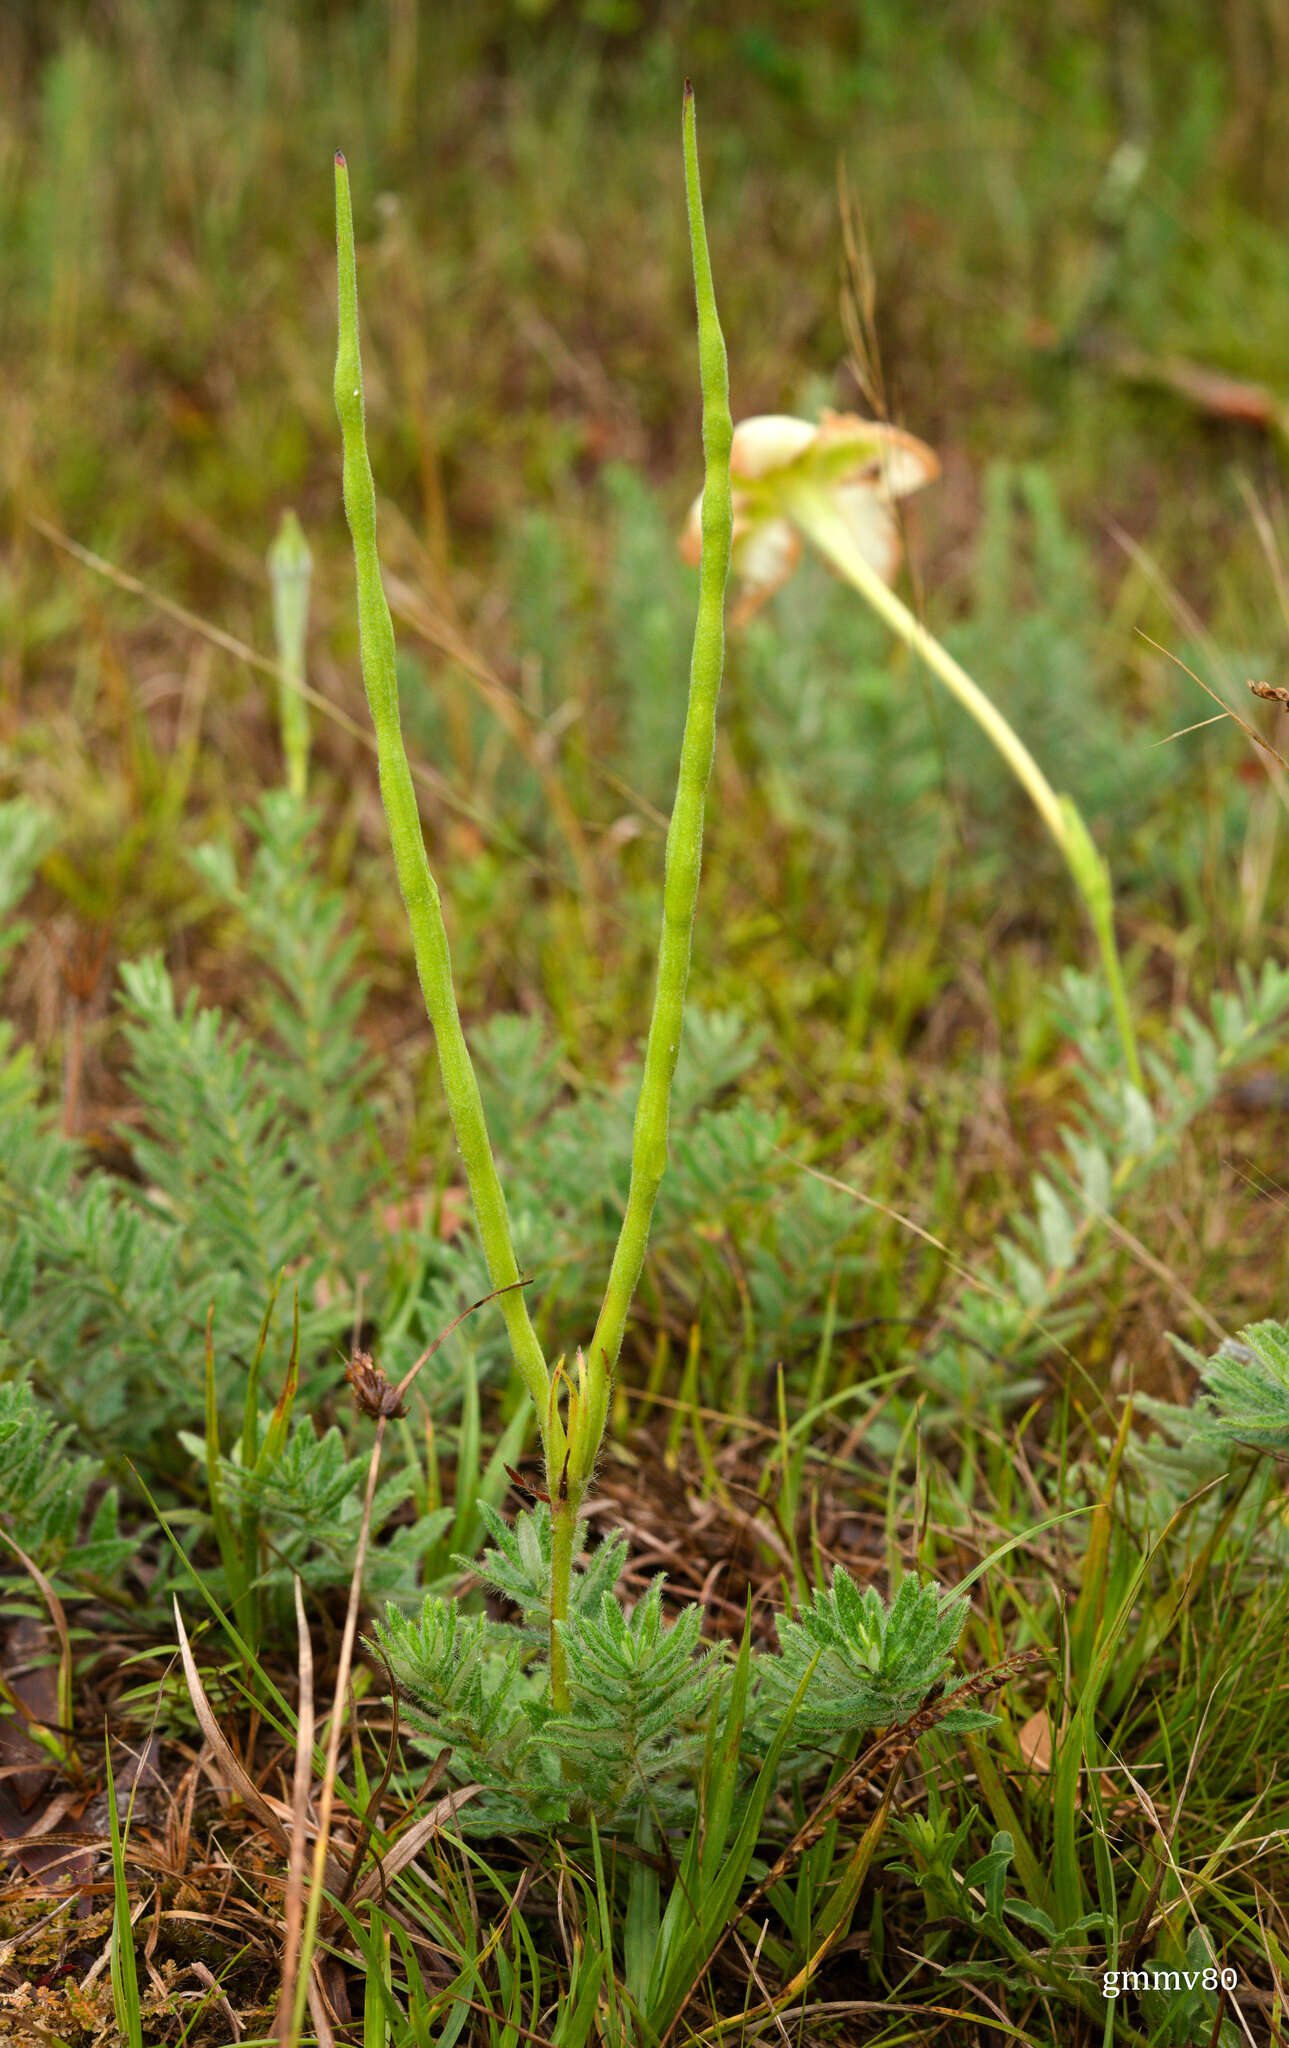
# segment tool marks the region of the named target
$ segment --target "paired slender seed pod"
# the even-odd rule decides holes
[[[681,1040],[724,649],[724,604],[732,544],[731,441],[727,359],[716,308],[703,216],[692,90],[686,82],[683,123],[685,176],[697,309],[705,469],[699,597],[676,797],[667,838],[657,976],[633,1136],[630,1186],[603,1304],[588,1353],[578,1352],[575,1375],[548,1368],[526,1305],[483,1105],[457,1005],[441,900],[429,866],[400,724],[393,626],[382,583],[376,536],[375,490],[366,443],[351,193],[344,155],[335,157],[340,322],[334,398],[342,431],[344,501],[354,545],[363,677],[377,740],[381,792],[419,979],[435,1037],[447,1101],[493,1286],[499,1289],[514,1361],[534,1406],[542,1439],[552,1520],[551,1683],[555,1706],[567,1706],[567,1668],[559,1627],[568,1612],[577,1512],[591,1479],[606,1425],[611,1381],[646,1251],[653,1211],[667,1162],[670,1094]]]

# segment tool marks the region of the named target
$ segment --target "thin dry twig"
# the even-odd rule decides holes
[[[289,1835],[276,1814],[247,1773],[219,1726],[202,1683],[183,1623],[176,1595],[173,1602],[174,1617],[189,1695],[203,1734],[230,1787],[263,1824],[278,1849],[289,1859],[291,1846]]]
[[[296,1574],[293,1583],[298,1639],[299,1702],[292,1793],[292,1825],[284,1908],[285,1929],[281,1995],[279,2001],[277,2025],[279,2043],[288,2042],[303,1924],[307,1810],[312,1777],[312,1754],[314,1725],[313,1668],[312,1648],[303,1603],[300,1580]]]
[[[1164,647],[1141,629],[1137,627],[1138,636],[1184,672],[1221,707],[1221,714],[1234,722],[1254,744],[1273,759],[1280,769],[1289,773],[1289,763],[1270,742],[1232,708],[1225,699],[1174,653]],[[1289,791],[1281,778],[1276,778],[1278,788],[1289,804]],[[1174,733],[1173,738],[1182,736]],[[1218,722],[1213,720],[1204,723]]]
[[[323,1893],[329,1882],[334,1890],[345,1881],[343,1875],[329,1876],[328,1853],[342,1735],[357,1628],[372,1509],[388,1420],[401,1409],[403,1398],[421,1370],[463,1320],[508,1288],[496,1289],[467,1308],[439,1334],[394,1388],[373,1361],[366,1361],[362,1372],[350,1379],[363,1412],[376,1415],[376,1431],[369,1465],[341,1643],[320,1795],[310,1885],[288,2025],[280,2037],[284,2048],[293,2048],[300,2038],[306,1990],[316,2026],[318,2017],[311,1990],[314,1977],[314,1957]],[[524,1286],[522,1279],[510,1286]]]
[[[242,2040],[245,2030],[233,2007],[214,1974],[204,1962],[197,1960],[188,1965],[189,1971],[214,1994],[213,2002],[220,2008],[229,2023],[233,2043],[238,2043]]]

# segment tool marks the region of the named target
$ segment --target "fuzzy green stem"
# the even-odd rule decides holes
[[[1087,908],[1099,948],[1130,1079],[1139,1090],[1143,1079],[1114,929],[1112,889],[1107,864],[1095,846],[1071,797],[1058,796],[1014,728],[962,667],[908,609],[861,554],[845,520],[829,493],[804,481],[784,488],[780,505],[838,572],[861,594],[901,641],[933,671],[977,722],[1027,792],[1061,852]]]
[[[606,1421],[610,1379],[620,1351],[628,1313],[643,1264],[654,1206],[667,1161],[670,1092],[680,1043],[700,872],[706,796],[714,752],[715,722],[724,656],[724,601],[732,541],[732,503],[729,465],[732,432],[726,352],[717,313],[705,228],[698,168],[692,92],[687,84],[684,107],[685,174],[698,322],[704,473],[700,586],[677,789],[666,845],[662,917],[655,998],[634,1125],[631,1174],[625,1214],[589,1356],[589,1397],[573,1451],[572,1481],[579,1494],[589,1480]]]
[[[274,631],[279,670],[279,718],[289,791],[301,802],[306,796],[309,746],[308,712],[303,692],[305,680],[305,649],[313,559],[295,512],[285,511],[267,557],[271,588]]]
[[[569,1612],[577,1512],[572,1500],[558,1500],[552,1495],[551,1516],[550,1645],[549,1656],[551,1701],[556,1713],[566,1713],[571,1703],[567,1655],[557,1625],[567,1620]]]
[[[428,864],[411,774],[400,728],[394,634],[377,552],[375,494],[365,435],[352,207],[346,164],[338,152],[335,172],[339,290],[339,336],[334,389],[343,442],[343,491],[355,554],[362,672],[377,741],[380,785],[400,887],[411,933],[416,968],[435,1037],[445,1093],[493,1286],[512,1290],[499,1297],[515,1362],[536,1411],[548,1462],[563,1460],[563,1428],[548,1405],[549,1376],[522,1290],[513,1285],[520,1277],[477,1081],[459,1017],[439,893]]]

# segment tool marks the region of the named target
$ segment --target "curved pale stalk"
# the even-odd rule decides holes
[[[1131,1081],[1140,1090],[1143,1080],[1114,928],[1113,899],[1108,867],[1071,798],[1057,795],[1027,747],[990,698],[884,582],[857,547],[849,524],[830,493],[811,482],[783,480],[777,484],[776,506],[810,538],[837,572],[864,597],[897,637],[933,671],[980,726],[1028,794],[1066,862],[1087,909],[1097,941]]]

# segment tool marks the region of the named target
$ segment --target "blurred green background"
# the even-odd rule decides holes
[[[1283,1508],[1269,1464],[1222,1503],[1185,1404],[1161,1453],[1127,1397],[1190,1399],[1198,1353],[1286,1302],[1284,1002],[1268,976],[1255,1030],[1222,995],[1286,954],[1285,766],[1285,714],[1246,683],[1289,684],[1284,458],[1289,441],[1289,0],[686,5],[618,0],[41,5],[0,8],[0,793],[41,807],[3,814],[0,889],[29,922],[11,946],[0,1047],[0,1336],[4,1431],[44,1496],[50,1557],[123,1573],[133,1537],[76,1532],[87,1488],[118,1481],[133,1524],[145,1472],[223,1599],[202,1438],[206,1314],[214,1298],[211,1410],[240,1414],[264,1306],[285,1271],[262,1387],[275,1398],[287,1375],[287,1296],[300,1288],[302,1391],[277,1508],[264,1642],[287,1654],[286,1562],[333,1596],[350,1572],[361,1441],[341,1365],[351,1335],[397,1368],[485,1290],[393,875],[363,696],[335,414],[334,150],[353,177],[369,428],[410,755],[533,1308],[552,1358],[587,1337],[620,1218],[697,585],[675,542],[701,476],[698,379],[681,151],[682,81],[693,78],[712,261],[739,416],[879,410],[937,448],[943,476],[910,504],[902,589],[1077,803],[1115,876],[1119,935],[1154,1108],[1126,1101],[1102,998],[1087,920],[1030,804],[957,706],[813,560],[729,643],[671,1161],[616,1392],[600,1500],[634,1532],[660,1526],[735,1628],[843,1554],[958,1581],[994,1543],[1019,1543],[978,1587],[972,1659],[1044,1642],[1068,1691],[1051,1705],[1059,1772],[1034,1762],[1029,1704],[1005,1735],[1010,1791],[975,1752],[903,1867],[889,1925],[931,1958],[929,1997],[945,1996],[947,1954],[1012,1999],[1018,1943],[982,1933],[957,1817],[1016,1832],[1038,1903],[1052,1862],[1136,1943],[1156,1914],[1180,1954],[1201,1900],[1244,1984],[1262,1965],[1278,1887],[1270,1799],[1284,1695]],[[371,1571],[410,1600],[476,1543],[475,1492],[506,1497],[506,1346],[487,1314],[466,1323],[429,1372]],[[312,548],[310,809],[252,805],[283,782],[267,550],[290,509]],[[1029,1988],[1072,1982],[1062,1923]],[[1181,2006],[1152,2039],[1218,2039]],[[139,1638],[169,1622],[149,1576]],[[179,1682],[157,1663],[120,1705]],[[1079,1981],[1089,2039],[1106,2015]]]
[[[694,586],[673,538],[699,477],[698,396],[679,138],[682,79],[694,78],[711,243],[736,413],[877,406],[939,449],[945,472],[910,515],[914,599],[1084,810],[1116,873],[1130,974],[1147,1025],[1282,945],[1282,796],[1245,739],[1218,711],[1173,655],[1270,736],[1280,713],[1249,700],[1245,678],[1284,676],[1282,394],[1289,393],[1289,161],[1276,145],[1289,92],[1289,10],[1269,0],[1228,5],[740,5],[161,5],[115,5],[10,7],[0,22],[0,353],[6,392],[0,646],[0,782],[47,805],[60,820],[16,994],[20,1023],[62,1083],[69,1014],[80,1033],[69,1129],[100,1136],[125,1104],[110,1010],[115,964],[153,943],[209,999],[246,1009],[248,961],[185,856],[282,775],[272,683],[245,655],[273,655],[265,553],[284,508],[298,511],[316,558],[309,666],[328,875],[350,891],[375,992],[368,1030],[401,1090],[410,1156],[444,1142],[440,1112],[412,1074],[428,1048],[391,881],[365,728],[331,386],[334,304],[331,152],[343,145],[354,177],[371,441],[414,751],[468,1012],[539,1010],[580,1069],[612,1070],[639,1034],[649,989],[661,831],[683,695]],[[694,991],[772,1028],[773,1056],[747,1084],[792,1107],[826,1149],[879,1131],[913,1174],[914,1126],[1014,1180],[1062,1093],[1044,987],[1089,945],[1057,856],[975,731],[824,572],[811,564],[731,648]],[[1259,1298],[1273,1255],[1250,1236],[1247,1157],[1229,1171],[1226,1288]],[[1278,1113],[1271,1085],[1240,1143],[1270,1142]],[[95,552],[111,574],[69,555],[55,533]]]

